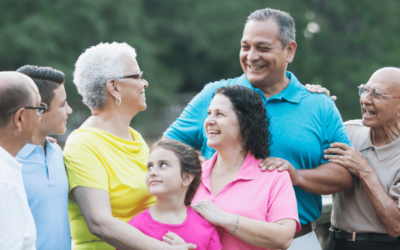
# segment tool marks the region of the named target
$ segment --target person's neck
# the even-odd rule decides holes
[[[157,203],[151,207],[150,207],[149,211],[153,219],[159,222],[166,224],[181,224],[186,220],[187,216],[187,208],[184,203],[184,198],[185,193],[175,195],[166,197],[157,197]]]
[[[386,124],[386,126],[378,128],[371,128],[371,141],[373,145],[379,147],[379,146],[383,146],[389,144],[394,141],[398,138],[400,137],[400,122],[396,121],[391,124]]]
[[[5,131],[1,131],[0,129],[0,146],[11,155],[13,156],[11,157],[16,157],[18,153],[23,147],[26,143],[27,142],[22,142],[19,140],[18,140]]]
[[[41,145],[43,149],[45,154],[46,154],[46,138],[48,135],[47,133],[43,131],[39,128],[36,132],[34,136],[32,144],[37,145]]]
[[[224,169],[227,171],[231,172],[236,171],[238,172],[241,167],[242,166],[248,152],[244,152],[240,144],[236,145],[227,145],[220,149],[215,149],[218,153],[218,157],[215,163],[213,168],[216,169]]]
[[[276,79],[271,80],[267,83],[265,83],[260,87],[258,88],[262,91],[266,98],[269,98],[281,92],[285,89],[286,89],[290,82],[290,78],[289,80],[286,76],[286,72],[285,70],[285,74]]]
[[[86,121],[82,125],[82,127],[86,127],[85,126],[97,128],[105,131],[115,136],[128,140],[134,140],[130,132],[129,127],[131,121],[133,117],[127,117],[127,115],[120,111],[116,109],[103,109],[99,110],[92,111],[92,116]]]

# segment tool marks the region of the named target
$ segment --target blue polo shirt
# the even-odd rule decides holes
[[[232,85],[241,85],[255,90],[261,97],[270,119],[270,131],[272,135],[271,157],[278,157],[287,160],[297,169],[312,169],[328,161],[324,159],[323,150],[329,147],[331,142],[339,142],[350,143],[340,115],[333,101],[326,94],[309,93],[292,72],[287,71],[286,75],[290,82],[285,90],[267,99],[260,89],[254,88],[244,75],[237,78],[225,80],[207,84],[201,92],[194,97],[177,120],[164,132],[164,137],[181,141],[197,149],[201,149],[203,155],[209,160],[216,151],[207,146],[206,132],[203,125],[207,115],[207,111],[214,92],[220,87]],[[309,193],[295,186],[300,222],[304,225],[319,218],[322,208],[322,200],[320,195]]]
[[[17,161],[23,164],[22,169],[22,174],[29,205],[35,222],[37,233],[36,250],[71,250],[71,238],[69,221],[68,216],[68,196],[69,186],[61,148],[57,144],[46,141],[46,156],[41,145],[26,144],[20,151],[16,157]]]

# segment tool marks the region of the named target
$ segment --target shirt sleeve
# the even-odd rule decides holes
[[[0,203],[0,243],[1,249],[22,249],[24,240],[24,234],[26,229],[27,221],[28,220],[26,214],[23,209],[25,205],[23,201],[18,188],[11,185],[5,184],[0,184],[0,196],[2,200]]]
[[[400,172],[399,172],[396,177],[390,189],[389,190],[389,197],[391,197],[398,205],[399,210],[400,208]]]
[[[67,171],[70,192],[74,187],[80,186],[100,189],[109,192],[109,176],[104,162],[101,157],[101,152],[94,146],[95,142],[83,137],[77,139],[76,135],[71,143],[67,141],[64,151],[64,161]]]
[[[323,130],[324,128],[323,135],[324,135],[323,148],[321,154],[321,164],[329,162],[329,160],[323,157],[323,150],[329,148],[331,143],[338,142],[345,143],[351,147],[351,144],[345,128],[342,119],[338,110],[336,106],[330,99],[330,104],[325,120]]]
[[[204,89],[194,97],[190,102],[176,121],[171,124],[167,130],[163,133],[164,137],[180,141],[196,149],[200,149],[202,145],[201,136],[203,125],[202,123],[203,119],[203,101]]]
[[[271,191],[269,195],[269,201],[267,213],[267,222],[273,223],[280,220],[287,219],[292,219],[296,221],[296,232],[300,230],[301,228],[299,221],[296,198],[292,183],[288,171],[278,173],[277,177],[274,181]]]
[[[223,247],[220,241],[220,239],[217,231],[215,227],[214,227],[211,233],[211,235],[210,240],[208,245],[207,250],[219,250],[223,249]]]

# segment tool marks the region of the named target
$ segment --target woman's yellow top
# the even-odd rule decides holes
[[[99,129],[85,127],[75,130],[68,138],[64,150],[64,158],[68,176],[70,192],[73,188],[80,186],[100,189],[109,192],[112,212],[113,216],[123,221],[127,222],[136,215],[155,203],[156,199],[148,191],[145,182],[145,177],[147,170],[147,163],[149,155],[149,148],[139,133],[131,128],[130,131],[135,141],[125,140]],[[70,199],[68,209],[72,236],[75,246],[75,250],[116,249],[95,236],[91,234],[82,215],[75,199]]]

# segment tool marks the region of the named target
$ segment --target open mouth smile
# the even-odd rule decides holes
[[[366,117],[371,117],[375,115],[375,112],[371,111],[372,110],[364,109],[363,107],[363,116]]]
[[[253,66],[249,65],[247,66],[251,69],[253,69],[257,70],[265,67],[267,65],[262,65],[258,66],[254,65]]]

